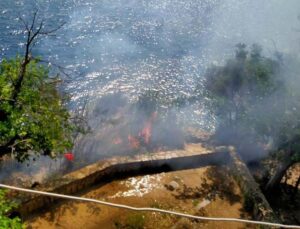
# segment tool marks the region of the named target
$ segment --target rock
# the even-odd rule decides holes
[[[166,188],[171,191],[173,191],[179,188],[179,184],[175,181],[171,181],[170,183],[166,185]]]
[[[203,199],[203,201],[199,203],[196,207],[197,210],[199,210],[205,207],[209,204],[211,203],[211,201],[207,199]]]
[[[229,152],[229,147],[223,146],[217,146],[219,147],[215,147],[215,152]]]
[[[139,184],[139,189],[145,189],[146,188],[144,184],[140,183],[142,184]]]
[[[179,182],[177,183],[182,183],[184,181],[178,176],[174,176],[174,181]]]
[[[30,176],[20,172],[14,172],[8,179],[4,180],[4,183],[10,185],[17,186],[25,188],[30,188],[32,186],[33,182],[31,177]]]

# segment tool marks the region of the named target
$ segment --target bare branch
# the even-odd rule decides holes
[[[36,19],[37,17],[38,9],[36,9],[34,13],[31,26],[30,30],[33,31],[35,24]]]
[[[44,21],[43,19],[40,23],[40,24],[36,32],[35,31],[29,41],[29,45],[31,45],[33,41],[37,36],[42,34],[41,31],[44,25]]]
[[[21,15],[19,15],[18,19],[22,22],[27,32],[30,31],[29,26],[28,28],[28,23],[25,21]]]
[[[70,70],[69,69],[60,65],[57,64],[50,61],[38,59],[40,60],[37,61],[48,64],[55,67],[56,68],[64,75],[68,78],[71,79],[72,79],[71,76],[72,75],[66,72]]]
[[[14,83],[13,82],[14,87],[12,95],[12,100],[11,104],[13,105],[17,102],[17,98],[22,86],[26,71],[28,65],[31,61],[33,59],[31,55],[31,51],[33,47],[36,43],[39,35],[43,35],[45,36],[50,35],[60,29],[65,23],[63,23],[56,28],[49,30],[44,30],[44,19],[40,20],[39,25],[36,29],[35,27],[38,21],[38,10],[36,10],[33,15],[33,16],[30,28],[29,27],[27,22],[21,17],[20,18],[20,19],[23,23],[26,29],[27,35],[27,39],[25,52],[23,62],[21,63],[20,70],[18,77]],[[68,76],[68,74],[59,66],[60,71],[63,72],[64,75]]]
[[[51,81],[47,82],[47,84],[58,84],[63,82],[63,80],[62,79],[58,79],[54,80],[54,79]]]
[[[40,34],[43,35],[47,35],[48,36],[56,32],[63,27],[66,23],[67,22],[64,22],[55,28],[51,30],[41,31]]]

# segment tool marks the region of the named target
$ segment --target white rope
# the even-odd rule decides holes
[[[89,198],[78,197],[69,195],[65,195],[54,193],[47,192],[28,189],[12,186],[1,184],[0,183],[0,188],[4,188],[14,190],[35,194],[43,195],[67,199],[79,201],[91,202],[112,207],[120,208],[125,209],[136,211],[158,212],[161,213],[174,215],[189,218],[201,220],[212,221],[220,221],[233,222],[253,224],[271,226],[275,227],[290,228],[296,228],[300,229],[300,226],[294,225],[287,225],[276,223],[267,222],[242,219],[234,218],[229,218],[209,217],[197,216],[178,212],[160,209],[143,207],[143,208],[134,207],[126,205],[119,204],[103,201],[93,199]]]

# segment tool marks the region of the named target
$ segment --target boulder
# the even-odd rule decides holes
[[[199,210],[206,207],[207,205],[211,203],[211,201],[207,199],[203,199],[203,201],[201,201],[198,205],[197,203],[196,209]]]
[[[179,188],[179,184],[175,181],[171,181],[170,183],[166,185],[166,188],[171,191],[173,191]]]

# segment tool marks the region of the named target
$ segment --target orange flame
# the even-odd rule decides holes
[[[128,135],[128,139],[130,147],[134,149],[138,149],[140,147],[140,143],[138,139],[137,138],[132,136],[133,135]]]
[[[141,143],[142,144],[146,144],[147,146],[150,142],[152,134],[152,127],[153,123],[157,116],[157,112],[153,112],[150,117],[145,123],[143,129],[138,133],[138,137],[135,137],[129,134],[128,137],[129,144],[131,148],[136,149],[140,148]],[[115,144],[119,142],[116,138],[115,141],[114,139]]]
[[[143,129],[142,130],[139,134],[139,136],[143,138],[145,143],[148,144],[150,143],[150,141],[152,134],[152,128],[153,122],[156,118],[157,116],[157,112],[153,112],[151,115],[151,116],[146,122]]]
[[[150,142],[152,131],[152,122],[148,121],[145,124],[144,128],[142,130],[139,134],[140,137],[143,138],[145,143],[147,144],[151,143]]]

